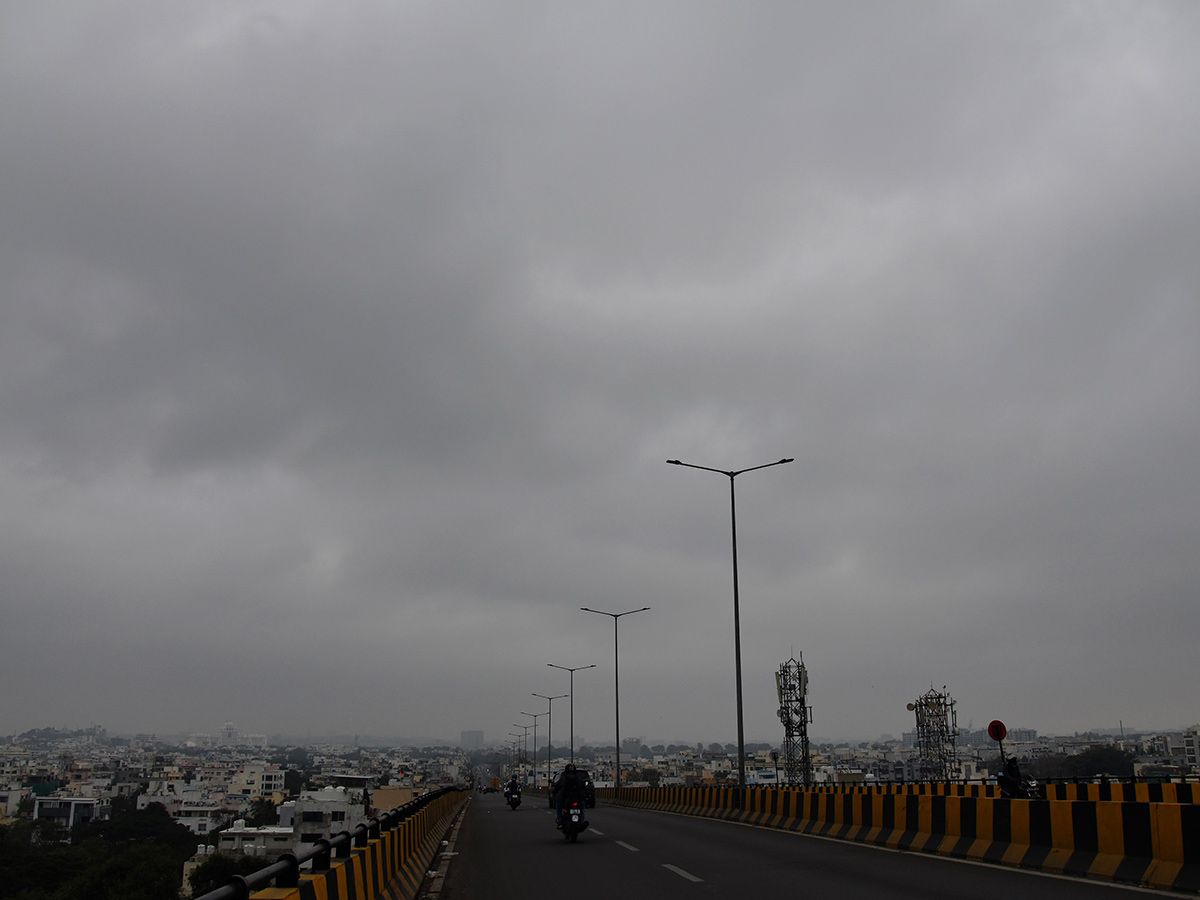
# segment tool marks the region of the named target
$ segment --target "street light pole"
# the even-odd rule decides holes
[[[525,724],[513,723],[513,727],[524,729],[521,735],[522,741],[522,756],[525,761],[528,761],[527,743],[530,726]]]
[[[516,760],[519,759],[519,741],[515,739],[520,737],[520,735],[513,733],[509,733],[510,736],[514,738],[513,740],[509,742],[512,746],[512,757],[510,760],[510,777],[512,777],[517,767]]]
[[[612,617],[614,625],[614,683],[615,717],[616,759],[614,779],[614,800],[619,799],[621,769],[620,764],[620,751],[619,702],[619,664],[618,621],[620,617],[642,611],[647,611],[651,607],[645,607],[620,613],[612,613],[593,609],[581,606],[580,610]]]
[[[533,714],[522,711],[521,715],[531,716],[533,719],[533,740],[532,744],[533,748],[533,759],[534,763],[533,767],[534,785],[536,788],[536,769],[537,765],[536,756],[536,725],[537,719],[546,713]]]
[[[739,588],[736,533],[736,512],[734,483],[737,475],[760,469],[793,462],[793,458],[785,458],[774,462],[739,470],[723,470],[683,462],[679,460],[667,460],[667,464],[695,468],[728,476],[730,483],[731,533],[732,545],[736,683],[739,783],[738,802],[739,807],[743,804],[746,785],[741,654]]]
[[[552,703],[554,699],[560,699],[569,695],[561,695],[549,696],[536,693],[532,693],[533,696],[539,697],[548,701],[548,724],[547,777],[547,783],[549,788],[550,780],[550,771],[552,747]]]
[[[558,668],[570,672],[570,727],[571,731],[570,740],[570,762],[574,764],[574,735],[573,712],[573,677],[575,672],[580,670],[592,668],[596,667],[595,664],[577,667],[570,667],[549,663],[548,666]]]

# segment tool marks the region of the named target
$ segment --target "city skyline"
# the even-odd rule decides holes
[[[221,738],[221,729],[206,731],[193,729],[176,733],[162,733],[144,730],[120,733],[95,724],[84,727],[43,725],[23,732],[6,734],[0,727],[0,740],[15,738],[24,734],[49,730],[68,734],[103,732],[103,737],[124,740],[152,738],[163,743],[179,746],[198,739],[205,741],[203,747],[234,746],[257,746],[260,740],[267,747],[307,744],[315,746],[325,744],[371,747],[456,747],[468,752],[477,749],[504,750],[521,741],[517,737],[482,734],[481,743],[464,742],[463,735],[481,733],[478,729],[461,730],[458,741],[447,736],[394,735],[330,732],[321,735],[273,734],[234,728],[235,739]],[[1021,731],[1031,731],[1044,739],[1065,738],[1085,734],[1115,738],[1180,733],[1197,727],[1197,722],[1166,728],[1142,728],[1119,722],[1114,726],[1071,731],[1029,729],[1021,723],[1008,722],[1007,726],[1013,740]],[[873,735],[810,735],[813,744],[838,746],[895,742],[915,733],[915,723],[895,734],[881,733]],[[736,741],[712,736],[690,741],[643,735],[622,735],[622,745],[635,741],[644,746],[700,746],[707,748],[713,743],[736,750]],[[615,746],[611,738],[596,738],[577,733],[575,737],[577,747],[605,748]],[[957,728],[959,735],[986,735],[987,723],[970,722]],[[783,734],[772,736],[747,736],[747,745],[777,745],[783,743]],[[557,750],[569,747],[565,737],[556,737],[553,746]],[[536,746],[543,749],[547,746],[545,734],[540,732]],[[530,734],[529,745],[534,743]]]

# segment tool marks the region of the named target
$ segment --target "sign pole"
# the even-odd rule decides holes
[[[1006,760],[1003,745],[1003,741],[1007,734],[1007,730],[1005,724],[999,720],[993,720],[989,725],[987,730],[990,737],[998,743],[1002,766],[1006,765]]]

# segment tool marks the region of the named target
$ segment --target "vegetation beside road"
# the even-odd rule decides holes
[[[173,820],[161,804],[152,804],[143,810],[128,808],[116,813],[111,820],[87,823],[74,829],[70,835],[50,820],[23,820],[0,828],[0,882],[7,900],[176,900],[183,863],[196,852],[197,838],[184,826]]]

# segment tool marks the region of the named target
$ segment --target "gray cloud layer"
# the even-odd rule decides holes
[[[446,4],[130,3],[10,2],[0,13],[0,273],[1,733],[88,720],[119,730],[210,729],[230,717],[249,730],[499,737],[568,681],[546,663],[598,666],[576,677],[576,731],[597,741],[612,737],[612,626],[577,609],[653,609],[621,621],[622,732],[665,740],[733,740],[733,653],[727,480],[663,464],[670,457],[725,469],[795,456],[796,463],[737,479],[748,737],[778,740],[772,670],[796,652],[810,665],[816,733],[871,736],[910,727],[904,704],[935,684],[958,697],[961,719],[1069,731],[1101,726],[1178,727],[1200,719],[1195,700],[1200,329],[1199,10],[1186,3],[865,3]]]

